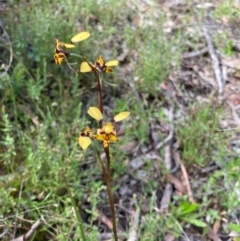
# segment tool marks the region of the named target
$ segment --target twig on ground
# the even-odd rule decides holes
[[[183,58],[191,58],[199,56],[208,52],[208,48],[203,48],[203,49],[192,52],[187,52],[183,53]]]
[[[172,162],[172,157],[171,153],[172,141],[174,133],[173,116],[173,109],[172,107],[169,111],[169,119],[171,127],[170,128],[170,132],[167,138],[169,139],[169,143],[164,147],[164,160],[166,168],[169,172],[171,172]],[[163,212],[168,210],[169,203],[171,198],[173,188],[171,183],[166,183],[166,185],[163,194],[160,206],[160,211],[162,211]]]
[[[218,88],[219,94],[222,94],[224,89],[224,82],[221,69],[220,67],[220,63],[215,50],[214,47],[212,39],[208,32],[207,25],[203,25],[202,29],[208,46],[208,50],[211,58],[212,59],[212,63],[215,74],[216,79],[218,84]]]
[[[34,223],[31,227],[29,231],[25,234],[17,238],[12,239],[11,241],[25,241],[31,238],[34,233],[37,229],[42,223],[43,222],[42,219],[40,219]]]
[[[169,209],[168,208],[170,201],[173,189],[173,187],[171,183],[166,183],[165,190],[164,188],[163,196],[161,201],[160,212],[165,212]]]
[[[204,168],[201,168],[200,172],[203,173],[207,173],[212,172],[219,168],[219,166],[215,164],[215,165]]]
[[[0,73],[0,78],[2,78],[6,73],[7,75],[7,73],[10,68],[12,64],[13,58],[13,51],[12,46],[9,35],[8,34],[4,27],[3,27],[1,23],[0,24],[0,28],[1,28],[3,32],[3,36],[6,37],[7,41],[6,46],[9,45],[9,49],[8,47],[10,53],[9,58],[9,60],[7,66],[4,66],[4,72],[2,73]]]
[[[232,114],[232,115],[237,126],[240,126],[240,119],[236,111],[236,109],[233,104],[228,101],[229,102],[227,102],[230,108],[231,108]]]
[[[0,234],[0,238],[3,238],[6,234],[7,233],[10,231],[6,228],[8,226],[6,225],[2,225],[1,224],[0,228],[2,226],[7,229],[4,229],[2,233]]]
[[[221,240],[217,234],[216,230],[215,230],[210,227],[208,227],[208,233],[207,234],[210,239],[214,241],[221,241]],[[215,222],[219,222],[219,220],[218,220]],[[219,225],[218,223],[217,225]]]
[[[137,231],[139,223],[140,211],[139,207],[135,212],[131,212],[133,213],[132,217],[133,215],[133,220],[132,225],[130,229],[129,234],[128,241],[133,241],[137,240]]]
[[[170,130],[169,135],[164,139],[165,140],[161,142],[156,146],[156,150],[160,149],[160,148],[169,142],[173,139],[173,133],[174,135],[173,131]]]
[[[111,230],[113,229],[113,225],[110,219],[104,215],[101,211],[98,211],[99,215],[98,215],[97,219],[103,223]]]
[[[175,176],[171,174],[168,174],[166,177],[169,182],[172,183],[176,190],[177,190],[182,193],[187,193],[186,187],[185,186],[181,180],[180,180]]]
[[[174,158],[177,164],[178,162],[180,165],[184,180],[185,180],[185,182],[187,193],[189,200],[191,203],[195,203],[195,200],[194,200],[190,184],[187,172],[185,167],[182,163],[180,159],[180,156],[178,151],[176,149],[174,152]]]

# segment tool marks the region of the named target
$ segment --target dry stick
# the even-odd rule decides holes
[[[203,48],[203,49],[192,52],[187,52],[183,53],[183,58],[191,58],[196,57],[200,55],[204,54],[208,52],[208,49],[207,48]]]
[[[180,157],[179,152],[175,150],[174,153],[174,158],[176,162],[176,163],[180,164],[181,170],[185,181],[187,192],[188,197],[190,202],[193,203],[195,203],[195,200],[194,200],[190,184],[188,175],[185,167],[182,163],[180,159]]]
[[[7,228],[0,234],[0,235],[1,240],[5,235],[5,234],[9,232],[8,228],[5,227],[6,226],[4,225],[0,225],[0,227],[4,227]]]
[[[5,71],[4,72],[0,74],[0,78],[4,76],[6,73],[7,75],[7,73],[11,66],[13,59],[13,51],[12,46],[9,35],[8,35],[6,31],[3,27],[1,23],[0,25],[1,29],[2,27],[3,33],[2,35],[6,36],[8,43],[5,45],[9,45],[9,53],[10,51],[9,61],[8,65],[5,67]]]
[[[171,142],[174,135],[173,118],[173,108],[171,108],[169,112],[169,120],[172,126],[170,130],[169,136],[169,144],[167,144],[164,148],[164,160],[166,168],[170,173],[172,164],[171,147]],[[160,209],[162,211],[167,211],[170,201],[172,193],[173,188],[171,183],[168,182],[165,187],[163,195],[161,202]]]
[[[135,212],[131,212],[133,213],[133,223],[130,229],[129,236],[127,241],[133,241],[137,240],[137,231],[139,223],[140,211],[139,207]]]
[[[240,119],[237,113],[235,107],[234,109],[234,105],[230,102],[227,102],[230,107],[232,111],[232,115],[237,126],[240,126]]]
[[[211,58],[212,59],[212,63],[214,70],[216,79],[218,84],[218,88],[219,94],[222,94],[224,89],[224,83],[222,75],[222,72],[220,67],[220,63],[215,50],[214,47],[213,42],[210,36],[208,31],[207,26],[204,26],[202,27],[205,38],[208,46],[208,50]]]
[[[159,149],[170,141],[171,141],[173,137],[173,133],[174,132],[170,131],[168,136],[164,139],[165,140],[161,142],[156,146],[156,150],[158,150]]]
[[[15,239],[10,240],[12,241],[27,241],[25,240],[30,239],[38,227],[42,224],[43,220],[41,219],[40,219],[32,225],[30,229],[26,234],[19,237]]]
[[[112,221],[99,210],[98,209],[98,213],[99,215],[97,217],[98,220],[105,224],[108,228],[112,230],[113,228],[113,226]]]

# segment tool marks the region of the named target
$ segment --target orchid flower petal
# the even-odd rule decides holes
[[[103,116],[100,110],[96,107],[90,107],[87,112],[91,117],[98,121],[99,121],[103,119]]]
[[[115,135],[111,134],[109,136],[109,140],[112,141],[119,141],[119,140]]]
[[[82,62],[80,66],[80,72],[85,73],[83,72],[88,72],[92,71],[92,70],[88,63],[86,62]]]
[[[88,32],[82,32],[78,34],[73,37],[72,36],[71,43],[74,43],[82,41],[86,39],[90,36],[90,33]]]
[[[130,112],[122,112],[120,113],[114,117],[114,121],[117,122],[118,122],[125,119],[126,118],[130,115]]]
[[[67,49],[74,48],[75,48],[75,45],[71,44],[64,44],[64,45]]]
[[[108,61],[106,64],[106,66],[117,66],[119,62],[116,60],[111,60],[113,61]]]
[[[83,150],[87,149],[88,147],[91,143],[91,139],[89,137],[81,136],[78,138],[78,142],[80,146]]]
[[[113,124],[109,122],[110,123],[106,123],[103,128],[103,129],[106,134],[110,134],[114,129],[114,125]]]

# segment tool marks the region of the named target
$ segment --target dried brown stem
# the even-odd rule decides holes
[[[170,109],[169,114],[169,119],[171,127],[170,128],[170,132],[168,136],[169,140],[168,142],[169,142],[164,148],[164,160],[166,169],[170,172],[171,171],[172,163],[171,146],[172,148],[172,139],[174,134],[173,119],[173,109]],[[162,211],[167,211],[170,201],[172,193],[173,188],[171,183],[167,183],[165,187],[165,188],[161,202],[160,209]]]
[[[185,180],[185,184],[187,192],[188,198],[191,203],[195,203],[195,202],[192,192],[190,184],[189,179],[185,166],[182,164],[179,153],[178,151],[174,151],[174,158],[176,162],[180,165],[184,180]]]
[[[10,52],[9,59],[7,66],[5,66],[4,70],[5,68],[4,72],[0,73],[0,78],[1,78],[5,75],[6,75],[12,64],[13,58],[13,50],[9,35],[8,34],[4,27],[3,27],[1,23],[0,24],[0,28],[1,28],[3,32],[2,35],[6,37],[7,38],[7,42],[5,46],[9,45],[7,46],[10,46],[5,48],[8,48],[9,52]]]
[[[212,63],[215,74],[216,79],[218,84],[218,88],[219,94],[222,94],[224,89],[224,83],[222,73],[220,66],[220,63],[215,50],[211,36],[210,36],[208,31],[207,26],[203,25],[205,26],[202,27],[205,38],[208,46],[208,50],[211,58],[212,59]]]
[[[131,227],[129,233],[128,241],[133,241],[137,240],[137,231],[139,223],[140,211],[140,209],[138,209],[134,212],[132,212],[133,214],[133,222]]]
[[[40,219],[32,225],[29,231],[25,234],[17,238],[10,240],[13,241],[25,241],[31,238],[34,233],[37,229],[42,223],[43,221]]]

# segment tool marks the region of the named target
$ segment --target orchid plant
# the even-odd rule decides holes
[[[87,112],[90,116],[98,122],[99,128],[94,132],[90,127],[86,127],[80,134],[79,138],[77,138],[78,143],[81,148],[86,151],[92,142],[92,140],[97,140],[102,142],[102,146],[105,153],[107,161],[105,165],[103,161],[96,146],[93,148],[96,153],[101,166],[103,175],[107,188],[107,190],[112,216],[113,229],[114,239],[116,241],[118,240],[117,234],[117,230],[115,212],[112,192],[111,187],[111,178],[110,165],[111,161],[110,156],[110,144],[119,141],[115,127],[117,123],[127,118],[130,114],[130,112],[126,111],[120,113],[113,118],[113,122],[106,122],[103,126],[103,119],[102,82],[100,76],[102,73],[106,73],[113,72],[113,69],[111,67],[118,65],[118,60],[106,61],[100,54],[94,64],[83,57],[85,61],[81,63],[79,68],[79,72],[84,73],[89,72],[93,72],[97,83],[98,93],[98,107],[90,107]],[[71,43],[64,43],[55,38],[56,44],[54,55],[55,63],[59,65],[70,56],[82,57],[81,55],[71,52],[72,49],[75,48],[75,44],[88,38],[91,35],[87,32],[81,32],[73,37],[71,40]],[[86,239],[80,215],[78,213],[77,217],[80,225],[81,234],[84,241],[86,241]],[[78,212],[76,205],[74,201],[73,197],[71,197],[75,211]]]

